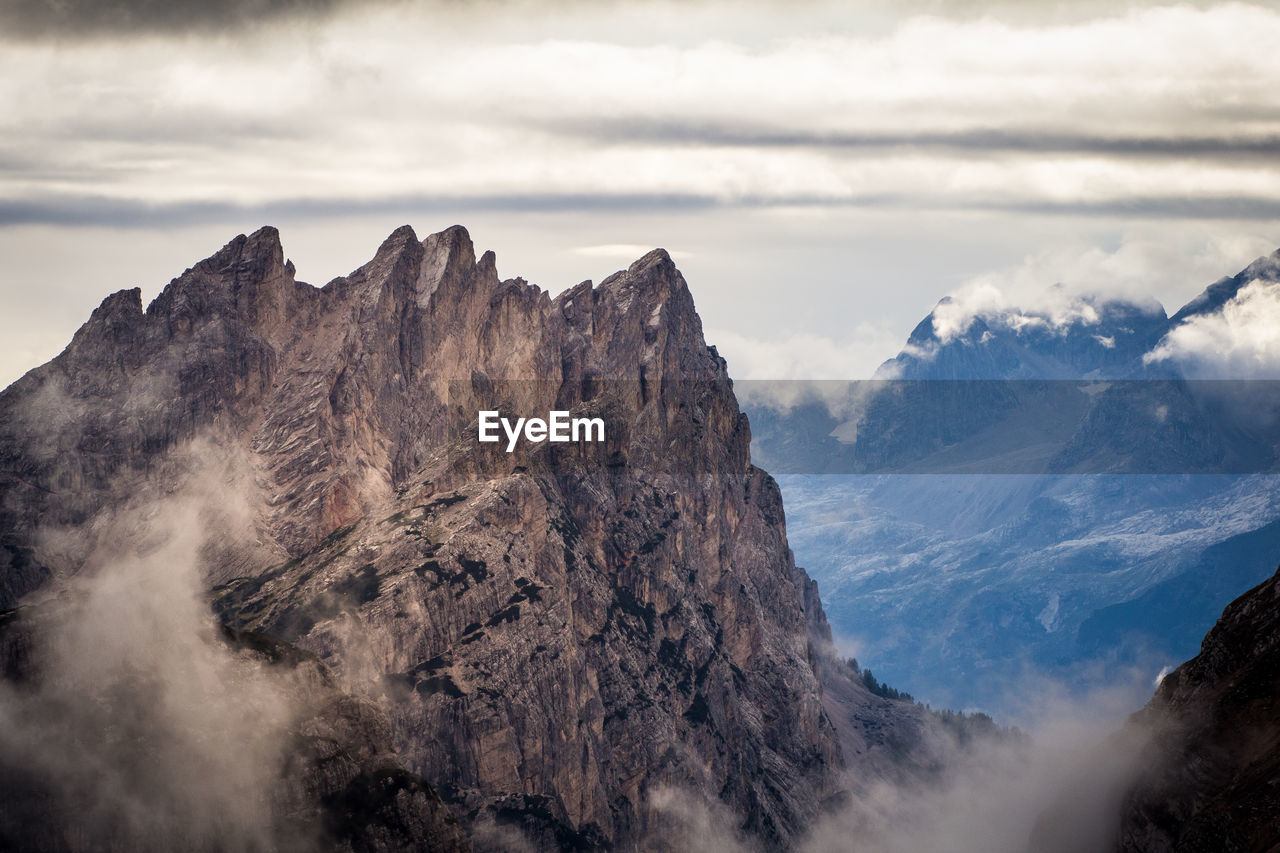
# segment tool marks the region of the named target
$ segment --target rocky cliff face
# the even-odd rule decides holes
[[[1144,774],[1125,800],[1118,848],[1125,851],[1272,851],[1280,848],[1280,801],[1275,793],[1280,776],[1280,572],[1231,603],[1204,640],[1200,654],[1166,676],[1148,706],[1131,723],[1157,732],[1146,757]]]
[[[657,250],[594,287],[587,281],[555,298],[519,279],[499,280],[492,252],[477,259],[467,232],[458,226],[420,241],[407,226],[391,234],[368,264],[320,289],[296,281],[273,228],[242,236],[173,281],[144,312],[137,289],[109,296],[59,357],[0,393],[0,607],[80,572],[88,553],[114,534],[115,512],[140,494],[180,489],[193,441],[216,461],[234,460],[250,535],[204,546],[202,574],[214,610],[232,628],[267,632],[318,656],[346,690],[374,701],[389,718],[394,745],[409,769],[435,785],[469,827],[486,827],[491,844],[515,830],[543,847],[677,847],[686,842],[658,809],[664,791],[678,792],[726,812],[739,831],[775,847],[792,842],[835,789],[841,749],[824,709],[809,629],[821,610],[787,549],[781,499],[772,478],[750,464],[748,420],[739,411],[722,359],[706,345],[688,288],[666,253]],[[605,419],[607,440],[600,444],[524,444],[514,452],[475,442],[476,412],[483,407],[529,417],[557,409]]]

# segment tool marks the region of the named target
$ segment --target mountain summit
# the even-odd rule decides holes
[[[1187,373],[1168,363],[1170,337],[1181,335],[1196,322],[1216,321],[1262,291],[1274,293],[1280,282],[1280,255],[1280,251],[1257,259],[1238,273],[1213,283],[1169,318],[1159,302],[1068,295],[1057,285],[1041,297],[1053,307],[1030,308],[982,306],[963,296],[945,298],[914,328],[901,352],[880,366],[875,377],[887,380],[1095,380],[1173,378]],[[1253,373],[1220,369],[1205,376],[1202,368],[1213,364],[1231,341],[1219,339],[1205,352],[1178,352],[1197,378],[1254,378]],[[1266,325],[1270,318],[1250,316],[1239,321]],[[1208,361],[1197,371],[1195,361]]]
[[[1003,311],[968,315],[948,297],[913,330],[902,352],[879,368],[877,378],[910,380],[1059,379],[1094,379],[1121,378],[1132,373],[1134,364],[1159,341],[1169,325],[1164,310],[1158,305],[1084,298],[1075,299],[1058,317],[1048,312]]]
[[[847,700],[888,707],[858,684],[826,700],[816,669],[830,635],[813,587],[788,550],[779,489],[749,458],[750,433],[721,359],[705,342],[688,287],[666,252],[658,249],[595,285],[585,281],[555,298],[520,279],[500,279],[490,251],[477,257],[467,230],[456,226],[421,240],[406,226],[389,235],[368,264],[319,288],[297,281],[273,227],[240,236],[172,281],[144,311],[137,289],[108,296],[61,354],[0,393],[0,607],[62,607],[63,591],[108,578],[125,547],[147,566],[166,539],[152,529],[181,495],[197,488],[214,499],[176,534],[201,536],[192,554],[198,591],[233,636],[266,637],[321,665],[333,683],[386,714],[389,739],[407,768],[434,786],[483,848],[515,832],[538,848],[681,847],[671,797],[723,816],[731,829],[776,847],[790,844],[838,789],[842,755],[868,751],[857,726],[879,724],[874,709],[853,720]],[[522,443],[512,451],[475,441],[482,409],[529,417],[559,411],[604,421],[603,443]],[[138,589],[161,592],[169,577],[165,568]],[[11,659],[25,661],[24,643],[11,642]],[[107,607],[103,639],[117,630]]]

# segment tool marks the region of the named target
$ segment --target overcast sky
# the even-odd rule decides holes
[[[174,276],[239,233],[276,224],[302,279],[320,284],[361,264],[393,228],[408,222],[423,236],[459,221],[497,255],[502,276],[521,275],[555,293],[586,278],[598,280],[658,244],[671,251],[688,278],[709,335],[740,378],[867,377],[944,294],[978,285],[1031,304],[1057,282],[1080,291],[1156,297],[1172,311],[1208,283],[1280,245],[1280,8],[1271,3],[819,2],[300,2],[296,0],[7,0],[0,8],[0,272],[0,385],[56,354],[100,299],[118,288],[140,286],[149,300]]]

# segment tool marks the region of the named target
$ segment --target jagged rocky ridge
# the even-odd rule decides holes
[[[666,253],[658,249],[594,287],[587,281],[555,298],[520,279],[499,280],[492,252],[477,259],[467,232],[458,226],[420,241],[407,226],[391,234],[368,264],[320,289],[297,281],[272,227],[238,238],[173,281],[144,311],[136,288],[107,298],[61,355],[0,393],[0,607],[11,607],[73,575],[135,494],[180,490],[192,445],[242,471],[241,497],[252,510],[251,536],[207,543],[202,567],[213,609],[234,630],[261,631],[318,656],[345,691],[372,699],[388,717],[400,760],[436,787],[469,828],[520,834],[542,848],[679,847],[678,826],[657,811],[664,790],[714,806],[739,832],[775,848],[789,845],[839,790],[843,757],[875,763],[876,744],[859,733],[878,716],[920,726],[922,711],[891,706],[855,685],[825,699],[815,668],[830,636],[814,589],[787,549],[781,499],[772,478],[749,463],[750,433],[721,359],[705,342],[688,288]],[[557,408],[606,418],[605,445],[530,445],[510,454],[474,442],[475,412],[494,405],[525,416]]]

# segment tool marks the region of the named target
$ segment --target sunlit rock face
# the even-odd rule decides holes
[[[30,602],[75,576],[118,526],[121,509],[177,492],[200,470],[245,507],[237,534],[208,536],[199,551],[201,587],[218,619],[235,629],[262,632],[318,656],[344,691],[374,702],[406,767],[433,785],[483,847],[516,832],[539,847],[681,846],[660,809],[673,793],[713,809],[735,831],[779,847],[793,842],[835,792],[843,759],[815,671],[816,647],[827,636],[818,600],[787,548],[781,498],[772,478],[749,463],[750,433],[721,359],[705,342],[686,282],[661,249],[594,286],[586,281],[555,298],[520,279],[500,280],[492,252],[477,257],[467,232],[458,226],[420,240],[407,226],[390,235],[367,265],[319,289],[296,281],[274,228],[239,237],[174,280],[144,312],[137,289],[109,296],[59,357],[0,393],[0,607]],[[523,417],[558,410],[604,418],[603,443],[484,445],[475,442],[476,412],[493,407]]]

